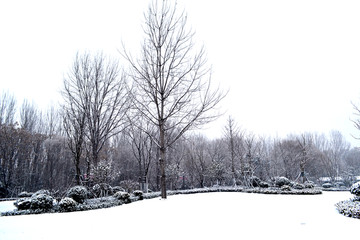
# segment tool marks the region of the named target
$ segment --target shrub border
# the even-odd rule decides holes
[[[209,188],[200,188],[184,190],[170,190],[166,192],[168,196],[183,194],[211,193],[214,192],[239,192],[246,193],[269,194],[296,195],[311,195],[322,194],[321,188],[310,188],[298,190],[299,189],[292,189],[289,191],[283,191],[278,188],[263,188],[255,187],[257,188],[234,187],[211,187]],[[73,212],[79,211],[96,210],[94,209],[108,208],[122,205],[122,204],[134,202],[144,199],[149,199],[156,198],[161,196],[161,192],[154,192],[152,193],[145,193],[141,196],[135,196],[131,193],[130,202],[124,202],[113,197],[113,196],[94,199],[85,200],[85,202],[77,205],[76,210]],[[0,216],[5,216],[26,215],[30,214],[53,213],[62,213],[57,203],[55,207],[47,211],[43,210],[18,210],[6,212],[2,212]]]
[[[167,191],[167,196],[182,194],[192,194],[201,193],[224,192],[238,192],[249,193],[266,194],[270,194],[293,195],[311,195],[322,194],[322,193],[321,189],[317,188],[305,189],[297,190],[299,189],[292,189],[289,191],[283,191],[279,188],[263,188],[255,187],[257,188],[234,187],[211,187],[209,188],[202,188],[183,190],[171,190]],[[152,193],[147,193],[143,195],[144,200],[145,199],[149,199],[158,197],[162,196],[160,192],[156,192]]]

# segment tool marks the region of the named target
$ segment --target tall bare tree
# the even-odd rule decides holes
[[[76,160],[81,156],[80,152],[85,136],[89,143],[90,149],[88,149],[90,159],[88,163],[87,173],[90,174],[90,163],[96,167],[99,162],[100,153],[107,141],[113,136],[123,129],[126,120],[125,115],[129,105],[129,97],[125,80],[124,75],[121,75],[117,62],[111,60],[100,54],[92,56],[91,54],[86,53],[84,54],[77,54],[73,65],[68,75],[64,80],[64,89],[63,93],[66,103],[64,107],[65,112],[64,127],[67,128],[66,132],[72,143],[75,150]]]
[[[145,15],[145,23],[144,27],[145,39],[142,45],[142,55],[136,62],[125,49],[123,55],[131,65],[133,82],[135,90],[133,91],[134,105],[139,112],[158,128],[158,136],[155,142],[158,146],[160,154],[159,161],[161,176],[161,192],[162,198],[166,198],[166,186],[165,165],[167,148],[179,139],[188,130],[209,122],[219,116],[212,111],[225,96],[217,88],[213,90],[210,75],[210,69],[206,67],[205,52],[203,48],[193,55],[194,48],[193,39],[194,33],[186,29],[187,18],[184,12],[179,12],[171,0],[153,1]]]

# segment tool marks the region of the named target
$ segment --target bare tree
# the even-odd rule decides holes
[[[277,142],[275,144],[278,151],[278,157],[280,161],[281,165],[277,167],[279,167],[278,173],[290,179],[294,179],[297,177],[298,173],[298,168],[294,167],[300,160],[302,156],[302,150],[297,141],[293,139],[284,139]]]
[[[119,73],[119,68],[116,62],[106,60],[102,55],[96,56],[91,60],[89,56],[85,55],[83,59],[84,61],[81,65],[88,64],[84,70],[90,70],[91,82],[87,84],[90,90],[87,94],[87,98],[85,109],[88,128],[87,135],[91,145],[91,151],[92,160],[95,166],[99,163],[99,154],[105,143],[113,136],[123,130],[125,124],[127,120],[125,116],[129,106],[129,98],[126,84],[125,77]]]
[[[186,161],[185,166],[186,164],[187,173],[192,180],[191,182],[193,186],[197,186],[203,188],[205,185],[207,172],[209,167],[208,146],[208,140],[204,136],[200,135],[194,135],[190,137],[189,136],[188,140],[186,152]]]
[[[4,124],[6,125],[10,125],[14,124],[14,118],[16,111],[16,102],[15,97],[7,92],[3,92],[0,98],[0,125]]]
[[[90,149],[88,149],[90,159],[88,163],[87,173],[90,174],[90,164],[92,163],[96,167],[99,162],[100,153],[106,142],[113,136],[123,129],[124,124],[126,120],[125,115],[129,105],[129,100],[126,82],[124,76],[120,74],[119,68],[116,62],[106,58],[101,54],[93,56],[87,53],[82,55],[77,54],[73,65],[70,72],[64,80],[64,90],[63,95],[66,100],[64,126],[66,129],[67,134],[70,139],[69,143],[73,145],[72,150],[77,162],[81,154],[83,144],[85,136],[88,141]]]
[[[257,138],[255,134],[248,132],[244,137],[245,157],[244,162],[242,167],[243,183],[248,186],[252,185],[250,180],[254,175],[255,171],[259,166],[260,158],[259,160],[258,150],[260,146],[260,143]]]
[[[44,148],[44,160],[42,164],[43,172],[42,174],[43,180],[46,184],[46,185],[51,191],[55,188],[57,181],[54,180],[60,179],[61,175],[58,173],[62,173],[59,169],[61,164],[63,164],[64,163],[60,160],[62,159],[64,155],[63,150],[64,152],[64,145],[66,145],[65,139],[63,137],[57,136],[50,136],[43,142]]]
[[[353,114],[358,118],[350,120],[353,122],[354,126],[357,130],[360,130],[360,110],[359,106],[358,106],[354,103],[352,103],[353,108],[355,112]],[[353,135],[354,138],[360,140],[360,137],[355,137],[357,136]]]
[[[38,109],[36,105],[34,103],[30,103],[29,101],[25,99],[21,107],[20,112],[20,127],[32,133],[36,132],[39,130],[38,126],[40,125],[41,119],[41,113]]]
[[[135,120],[142,122],[142,128],[137,127],[134,123],[135,122],[130,120],[130,125],[126,130],[132,150],[134,156],[138,163],[139,171],[139,177],[141,189],[142,191],[147,192],[148,190],[148,176],[150,165],[155,155],[154,150],[153,136],[154,134],[154,126],[148,122],[145,122],[140,119]]]
[[[221,139],[217,139],[211,141],[208,146],[208,153],[211,164],[209,165],[208,174],[211,180],[215,181],[214,183],[217,185],[223,185],[225,181],[228,174],[228,170],[226,166],[226,142]]]
[[[308,133],[304,133],[296,137],[297,142],[300,147],[301,154],[299,162],[300,172],[300,173],[296,180],[297,180],[301,177],[302,178],[302,182],[305,183],[307,180],[307,178],[305,174],[305,170],[306,164],[310,161],[312,152],[313,141],[313,137],[312,134]]]
[[[136,61],[124,50],[123,56],[130,62],[132,69],[132,76],[135,89],[133,96],[135,108],[153,124],[158,127],[158,136],[155,142],[158,146],[160,154],[159,161],[161,176],[161,192],[162,198],[166,198],[166,185],[165,166],[166,150],[187,131],[216,119],[219,116],[212,111],[225,96],[217,89],[213,90],[209,74],[210,70],[206,66],[205,52],[202,48],[197,54],[191,54],[194,47],[192,40],[194,34],[186,29],[187,18],[184,13],[178,14],[177,8],[169,0],[152,2],[145,16],[145,24],[144,28],[145,40],[142,46],[142,57]]]
[[[61,131],[61,127],[62,119],[61,119],[59,110],[53,105],[51,106],[50,106],[44,115],[44,120],[45,118],[44,125],[44,133],[50,138],[52,138],[57,135],[60,135]]]
[[[236,150],[236,141],[239,140],[239,130],[233,118],[229,116],[227,123],[224,130],[225,138],[228,143],[228,148],[230,152],[231,168],[232,176],[233,180],[233,184],[235,187],[236,183],[236,177],[237,179],[235,166]]]
[[[63,126],[68,140],[67,143],[72,155],[76,173],[75,176],[75,180],[77,185],[81,185],[81,174],[80,163],[83,153],[83,146],[85,139],[85,113],[82,109],[75,105],[75,103],[72,98],[71,92],[66,92],[66,89],[64,93],[64,98],[67,99],[67,104],[64,108],[63,119]]]
[[[345,139],[341,132],[335,130],[330,132],[328,149],[326,153],[327,156],[332,170],[330,176],[335,180],[337,179],[336,178],[340,176],[341,172],[341,164],[344,158],[346,153],[350,150],[350,145]]]

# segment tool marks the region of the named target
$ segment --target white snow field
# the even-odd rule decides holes
[[[339,214],[335,208],[334,203],[351,198],[351,194],[347,192],[325,192],[320,195],[271,195],[244,193],[218,192],[216,193],[207,193],[169,196],[167,200],[151,199],[111,208],[80,212],[18,216],[0,217],[0,240],[6,240],[73,239],[180,239],[184,240],[195,239],[215,239],[219,240],[232,239],[313,239],[357,239],[359,235],[360,220],[349,218]]]
[[[13,201],[2,201],[4,202],[0,202],[0,212],[11,211],[16,209],[16,208],[13,203],[15,202]]]

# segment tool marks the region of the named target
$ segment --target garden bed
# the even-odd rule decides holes
[[[202,188],[183,190],[171,190],[166,192],[168,196],[180,194],[191,194],[200,193],[223,192],[240,192],[247,193],[270,194],[281,194],[290,195],[288,194],[295,195],[310,195],[321,194],[322,192],[320,188],[293,189],[287,190],[281,190],[280,188],[272,187],[266,188],[262,188],[256,187],[258,188],[235,187],[211,187],[209,188]],[[148,199],[162,196],[160,192],[155,192],[153,193],[148,193],[143,195],[144,199]]]
[[[126,200],[117,198],[113,196],[83,200],[85,202],[76,204],[71,210],[64,210],[57,201],[54,201],[53,207],[49,209],[35,209],[17,210],[6,212],[1,213],[2,216],[26,215],[29,214],[54,213],[62,212],[83,211],[119,206],[123,204],[138,201],[144,199],[149,199],[156,198],[161,196],[161,192],[156,192],[141,194],[135,191],[134,194],[129,194],[129,196]],[[282,190],[281,188],[272,187],[268,188],[263,188],[227,187],[213,187],[209,188],[202,188],[183,190],[171,190],[167,191],[167,196],[182,194],[210,193],[215,192],[239,192],[248,193],[271,194],[303,195],[307,195],[322,194],[321,190],[318,188],[294,189],[290,188],[286,190]]]

